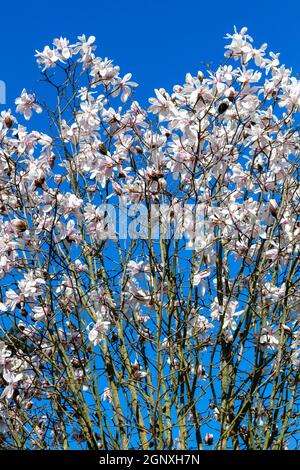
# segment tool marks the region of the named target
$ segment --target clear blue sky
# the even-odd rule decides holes
[[[7,83],[7,105],[12,106],[14,98],[18,95],[24,85],[28,90],[34,89],[38,73],[33,55],[36,48],[40,50],[44,45],[51,43],[52,39],[61,35],[75,40],[76,36],[83,33],[97,36],[98,55],[112,57],[124,72],[133,72],[134,78],[141,85],[137,96],[142,102],[151,95],[154,88],[162,86],[168,89],[174,84],[182,82],[187,71],[195,72],[202,67],[200,61],[213,61],[214,66],[223,59],[224,34],[231,31],[235,23],[239,28],[246,25],[258,44],[268,42],[274,52],[281,52],[282,61],[296,72],[300,72],[299,41],[299,18],[300,8],[295,0],[286,0],[281,2],[261,0],[202,1],[198,0],[76,0],[30,0],[24,1],[16,0],[12,2],[1,2],[1,50],[0,79]]]

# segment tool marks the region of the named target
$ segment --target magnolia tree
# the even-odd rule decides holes
[[[61,37],[36,55],[47,91],[47,103],[24,89],[16,102],[17,118],[9,109],[0,115],[0,447],[10,449],[297,449],[299,436],[299,382],[300,358],[299,295],[300,202],[298,113],[300,108],[300,83],[279,60],[279,54],[268,52],[266,44],[256,49],[245,28],[228,35],[224,64],[205,73],[187,74],[183,84],[174,86],[172,93],[158,89],[146,110],[132,98],[137,85],[110,60],[96,56],[95,38],[82,36],[73,44]],[[44,129],[35,131],[25,126],[34,113],[44,112],[32,121]]]

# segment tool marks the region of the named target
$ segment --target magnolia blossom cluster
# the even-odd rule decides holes
[[[70,424],[65,431],[59,417],[67,408],[85,402],[86,409],[100,406],[95,396],[102,396],[102,406],[121,407],[114,375],[133,394],[146,395],[156,368],[144,359],[156,357],[171,388],[174,374],[191,381],[187,391],[195,390],[212,372],[217,376],[225,363],[228,366],[229,351],[239,350],[236,366],[242,364],[241,377],[246,377],[239,393],[246,392],[256,350],[256,366],[272,376],[272,371],[290,367],[290,374],[298,373],[300,367],[298,261],[300,247],[299,201],[299,135],[297,118],[300,110],[300,82],[280,63],[279,55],[268,51],[266,43],[256,49],[246,27],[226,36],[225,63],[213,71],[199,72],[194,76],[187,72],[183,85],[175,85],[171,92],[160,87],[150,99],[147,110],[132,98],[137,85],[130,74],[120,75],[120,69],[109,59],[96,56],[95,38],[82,35],[73,45],[65,38],[56,39],[35,56],[46,83],[58,92],[55,132],[52,125],[44,133],[25,126],[25,121],[47,109],[38,95],[24,90],[16,100],[16,111],[7,110],[0,114],[0,279],[1,279],[0,397],[2,435],[8,432],[9,423],[18,422],[18,409],[32,414],[39,404],[50,403],[51,415],[41,413],[22,432],[28,431],[30,446],[36,447],[42,436],[48,438],[47,429],[52,429],[52,446],[61,446],[68,431],[79,445],[85,440],[85,430]],[[183,239],[167,245],[162,238],[152,243],[128,238],[125,250],[119,239],[118,230],[112,229],[104,204],[122,201],[128,209],[137,202],[146,206],[169,204],[171,220],[183,203],[201,204],[204,207],[204,232],[194,232],[193,211],[185,217],[181,235],[193,245],[192,255],[185,251]],[[225,421],[208,413],[214,423],[224,423],[231,430],[230,412]],[[216,435],[206,429],[204,443],[212,445]],[[222,346],[227,351],[227,363],[216,359]],[[55,405],[58,393],[66,396],[66,403]],[[254,410],[250,418],[259,423],[262,417]],[[218,416],[224,408],[221,403],[213,403]],[[217,392],[208,398],[216,401]]]

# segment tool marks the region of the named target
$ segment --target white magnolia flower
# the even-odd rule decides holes
[[[59,39],[54,39],[53,43],[59,52],[63,59],[68,60],[71,56],[72,52],[69,46],[69,40],[68,40],[65,38],[60,37]]]
[[[19,389],[18,388],[19,383],[22,379],[24,374],[20,373],[16,374],[14,372],[4,369],[3,373],[3,377],[5,381],[7,384],[1,396],[2,398],[6,398],[9,402],[11,400],[14,394],[15,390]]]
[[[238,301],[230,301],[227,306],[223,323],[223,329],[229,328],[230,329],[234,331],[235,331],[237,327],[236,318],[243,314],[243,310],[237,312],[235,311],[238,305]]]
[[[6,312],[7,311],[7,307],[4,303],[0,302],[0,312]]]
[[[0,341],[0,365],[1,367],[6,365],[7,359],[11,357],[12,353],[11,351],[7,349],[7,345],[2,341]]]
[[[46,307],[40,306],[36,306],[32,308],[32,312],[31,317],[35,322],[39,322],[44,320],[49,312],[49,309]]]
[[[194,365],[191,368],[191,373],[198,376],[200,379],[205,380],[208,376],[204,367],[203,364],[200,363],[196,369]]]
[[[132,74],[128,73],[122,78],[124,79],[120,79],[117,85],[116,90],[112,93],[115,97],[119,95],[120,91],[121,93],[121,100],[124,104],[127,101],[131,93],[132,92],[131,87],[137,87],[138,85],[136,82],[130,81]]]
[[[261,334],[259,340],[260,345],[263,350],[266,349],[274,350],[278,347],[279,342],[276,336],[276,328],[269,326],[262,328]]]
[[[200,282],[211,274],[211,273],[210,269],[205,269],[207,270],[200,271],[194,275],[193,284],[194,286],[198,286]]]
[[[98,320],[93,327],[89,332],[88,336],[90,341],[96,346],[103,338],[111,324],[110,321],[100,320]]]
[[[37,62],[41,67],[42,65],[42,70],[43,72],[48,69],[55,67],[57,62],[60,58],[58,52],[54,49],[50,49],[50,47],[49,46],[45,46],[42,52],[36,51]]]
[[[106,387],[103,391],[103,393],[101,395],[101,400],[104,401],[108,401],[110,404],[112,401],[112,396],[111,391],[109,387]]]
[[[32,115],[32,110],[33,110],[38,113],[42,113],[42,109],[39,105],[35,104],[35,96],[31,94],[27,94],[26,89],[23,89],[20,97],[15,100],[15,104],[17,105],[16,111],[21,114],[23,114],[26,120],[30,119]]]
[[[159,115],[159,120],[162,121],[167,118],[170,112],[174,112],[175,115],[175,107],[172,101],[171,100],[170,96],[162,87],[161,89],[157,89],[153,90],[155,91],[156,98],[150,98],[149,101],[151,105],[148,109],[148,111]]]

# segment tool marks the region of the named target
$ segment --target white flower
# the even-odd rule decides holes
[[[74,263],[75,266],[78,271],[81,272],[88,273],[89,271],[88,267],[87,265],[82,263],[81,260],[77,259],[76,259]]]
[[[60,53],[63,59],[69,59],[71,55],[71,50],[69,47],[69,41],[65,38],[60,37],[59,39],[54,39],[53,43],[56,47],[57,49]]]
[[[300,367],[300,347],[298,346],[297,348],[292,346],[292,348],[291,361],[294,369],[299,369]]]
[[[3,377],[7,384],[1,396],[1,398],[7,397],[6,398],[8,401],[12,399],[14,392],[18,387],[19,382],[23,379],[23,375],[22,373],[16,374],[8,370],[4,369],[3,373]]]
[[[188,324],[188,336],[197,338],[198,340],[202,340],[206,339],[207,335],[208,334],[210,329],[214,328],[214,326],[202,315],[197,314],[199,313],[194,313],[191,317]]]
[[[293,338],[293,340],[291,346],[292,353],[291,356],[291,361],[295,369],[299,369],[300,367],[300,330],[298,330],[294,333]]]
[[[208,376],[204,367],[203,364],[199,363],[197,370],[193,365],[191,368],[191,372],[193,375],[197,375],[200,379],[205,380]]]
[[[7,360],[11,355],[12,354],[10,350],[7,349],[7,345],[2,341],[0,341],[0,366],[5,366]]]
[[[194,275],[193,284],[195,286],[199,285],[200,282],[204,279],[209,276],[211,272],[210,269],[205,269],[207,270],[200,271],[196,274]]]
[[[91,36],[87,39],[85,35],[81,35],[83,36],[78,36],[78,38],[79,42],[74,45],[74,54],[80,53],[82,57],[78,61],[85,63],[83,64],[87,64],[93,56],[93,51],[97,48],[95,47],[97,46],[93,45],[96,39],[94,36]]]
[[[130,260],[127,264],[127,269],[128,273],[132,276],[136,276],[135,275],[140,279],[142,278],[142,273],[149,272],[150,270],[150,266],[146,264],[143,260],[139,262],[133,261],[135,260]]]
[[[103,391],[103,393],[101,395],[101,400],[104,401],[108,401],[110,404],[112,401],[112,396],[111,391],[109,387],[106,387]]]
[[[68,192],[65,196],[64,200],[62,201],[63,209],[66,213],[72,212],[72,211],[78,214],[80,212],[78,212],[81,207],[83,203],[83,199],[79,198],[73,194],[69,193]]]
[[[235,312],[237,305],[238,307],[238,302],[236,301],[230,301],[227,306],[226,312],[225,313],[225,317],[223,323],[223,329],[229,328],[234,331],[236,330],[237,326],[235,318],[243,314],[243,310],[236,312]]]
[[[225,37],[232,40],[230,44],[224,47],[229,50],[224,56],[229,57],[232,55],[234,59],[238,59],[241,55],[244,59],[246,63],[251,59],[252,55],[252,46],[250,43],[254,40],[250,36],[246,34],[248,28],[243,27],[239,33],[236,28],[234,26],[234,35],[227,34]]]
[[[226,311],[224,312],[225,307],[226,303],[226,297],[223,299],[224,305],[219,305],[217,297],[212,304],[211,313],[212,319],[221,321],[222,314],[224,317],[222,329],[224,330],[229,329],[235,331],[237,326],[235,318],[239,316],[243,313],[243,310],[237,312],[235,311],[238,305],[238,301],[232,301],[234,300],[229,301],[226,307]],[[230,337],[230,332],[226,333],[229,335],[228,338]]]
[[[59,59],[59,55],[58,55],[56,50],[50,49],[50,47],[49,46],[45,46],[42,52],[36,51],[37,63],[43,67],[42,69],[43,73],[47,69],[55,67],[57,62]]]
[[[6,312],[7,311],[7,307],[4,303],[0,302],[0,312]]]
[[[90,341],[96,346],[103,338],[110,325],[110,321],[100,320],[98,320],[94,326],[90,331],[88,336]]]
[[[23,297],[24,296],[19,295],[12,289],[8,289],[6,292],[6,306],[12,310],[13,311],[15,310],[20,303],[24,300]]]
[[[159,114],[159,120],[162,121],[166,118],[167,119],[170,113],[171,112],[175,112],[175,107],[171,100],[170,95],[162,88],[158,89],[155,89],[156,98],[150,98],[149,101],[152,105],[148,108],[148,112],[151,112],[155,114]]]
[[[298,112],[300,108],[300,81],[295,78],[296,77],[291,77],[290,80],[290,84],[284,87],[283,88],[283,92],[281,96],[279,97],[281,98],[279,104],[280,107],[286,107],[290,112],[294,107]]]
[[[31,318],[36,322],[38,322],[44,320],[46,316],[49,312],[47,307],[40,306],[36,306],[32,308],[32,313]]]
[[[279,342],[276,336],[276,329],[270,326],[269,326],[262,328],[261,334],[259,340],[260,346],[261,344],[261,349],[267,349],[274,350],[278,347]]]
[[[31,94],[27,94],[26,89],[23,89],[20,97],[15,100],[15,104],[17,105],[16,111],[21,114],[23,114],[26,120],[30,119],[32,115],[32,110],[37,111],[35,112],[40,113],[42,112],[42,108],[36,104],[35,103],[35,96]]]
[[[25,274],[23,279],[18,282],[18,286],[23,297],[28,298],[34,298],[42,294],[42,286],[45,285],[45,281],[42,277],[38,276],[37,272],[30,271],[29,273]]]
[[[173,358],[173,361],[169,356],[167,359],[167,363],[171,368],[171,366],[175,368],[175,370],[179,370],[180,366],[180,362],[178,358]]]
[[[57,227],[59,230],[59,239],[61,240],[65,240],[69,243],[73,242],[77,245],[79,244],[82,238],[81,234],[78,229],[76,229],[75,225],[75,221],[71,218],[66,225],[62,222],[57,223]]]
[[[124,104],[126,102],[131,93],[131,87],[137,87],[138,85],[136,82],[130,81],[132,74],[129,73],[125,75],[123,79],[122,79],[118,82],[116,90],[111,94],[114,96],[118,96],[121,90],[121,100]]]

